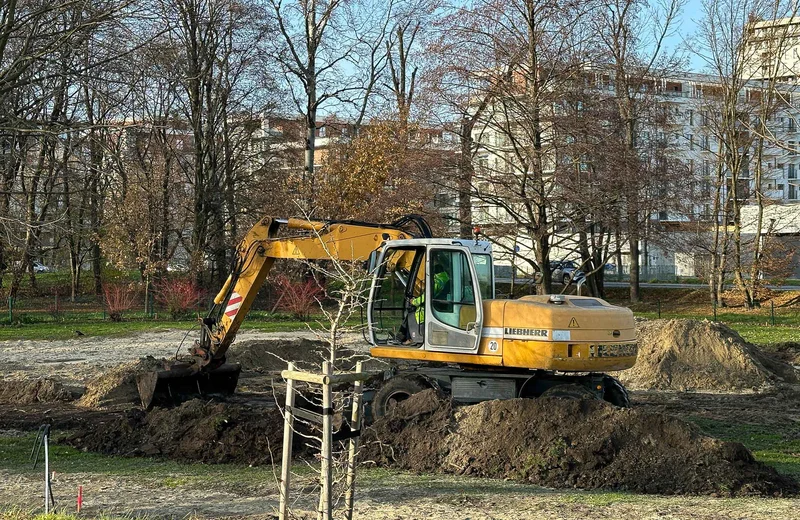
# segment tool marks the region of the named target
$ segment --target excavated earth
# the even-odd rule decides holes
[[[280,459],[283,434],[283,420],[280,410],[210,402],[194,399],[172,409],[157,409],[147,412],[137,409],[132,409],[121,415],[105,422],[92,424],[75,432],[66,439],[66,443],[80,449],[114,455],[137,456],[157,456],[182,461],[217,463],[269,464]]]
[[[798,482],[757,461],[742,444],[717,440],[704,435],[693,425],[668,415],[618,408],[599,401],[550,398],[491,401],[455,409],[430,389],[401,402],[390,415],[376,422],[363,438],[362,461],[418,472],[437,472],[516,480],[553,488],[612,489],[661,494],[702,494],[731,496],[752,495],[785,496],[798,494]]]
[[[766,390],[780,384],[795,384],[800,382],[800,372],[790,364],[765,354],[757,347],[745,341],[738,333],[721,323],[691,320],[651,320],[637,322],[639,353],[635,366],[615,375],[630,389],[650,389],[684,391],[710,391],[721,392]]]
[[[29,379],[20,379],[0,380],[0,403],[19,404],[45,403],[59,401],[70,401],[74,399],[75,395],[71,390],[66,388],[58,381],[47,378]]]

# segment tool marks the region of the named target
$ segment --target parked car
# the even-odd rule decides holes
[[[50,266],[48,266],[41,263],[37,261],[33,261],[32,264],[32,268],[34,273],[45,273],[52,272],[55,270]]]
[[[553,280],[567,285],[573,281],[578,281],[585,277],[585,273],[579,269],[577,265],[573,262],[569,260],[550,262],[551,271]]]

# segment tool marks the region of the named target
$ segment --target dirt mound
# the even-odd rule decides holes
[[[266,409],[193,400],[173,409],[155,409],[149,412],[136,409],[128,410],[122,418],[102,424],[95,424],[90,428],[77,432],[67,439],[67,443],[80,449],[108,454],[131,456],[159,456],[181,461],[197,461],[211,463],[224,463],[265,464],[280,459],[283,433],[283,419],[278,408]]]
[[[59,382],[51,379],[43,378],[44,379],[24,380],[4,380],[0,381],[0,403],[17,404],[30,404],[40,402],[67,401],[73,400],[75,396]]]
[[[778,383],[798,383],[798,372],[789,365],[766,355],[756,347],[748,343],[736,332],[723,324],[705,321],[685,320],[651,320],[637,323],[639,353],[635,366],[618,374],[618,378],[629,388],[640,389],[734,391],[762,389]]]
[[[297,339],[295,340],[251,340],[234,343],[228,351],[228,361],[241,364],[243,370],[263,372],[278,372],[286,369],[288,361],[294,362],[297,368],[304,370],[319,370],[321,363],[329,358],[328,343],[306,339]],[[337,366],[337,370],[350,370],[355,366],[354,353],[347,349],[341,349],[338,354],[342,364]]]
[[[153,357],[149,356],[133,362],[125,363],[107,370],[89,382],[85,393],[78,402],[79,405],[89,407],[128,407],[132,405],[140,405],[140,399],[136,384],[136,375],[140,373],[155,370],[160,370],[164,368],[164,362]]]
[[[798,492],[797,482],[756,461],[743,445],[718,440],[703,435],[695,426],[668,415],[618,408],[600,401],[550,398],[492,401],[454,409],[445,401],[439,401],[434,391],[430,390],[413,396],[399,405],[391,415],[376,422],[364,437],[362,460],[418,472],[439,472],[516,480],[556,488],[613,489],[662,494],[761,495],[792,495]]]

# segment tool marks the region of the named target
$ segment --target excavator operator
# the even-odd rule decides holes
[[[414,312],[408,311],[405,315],[404,320],[399,332],[399,338],[403,345],[421,344],[424,336],[425,306],[425,292],[424,289],[418,296],[408,299],[410,306],[414,308]],[[450,278],[446,268],[445,263],[442,258],[435,256],[434,261],[433,292],[434,301],[446,293],[449,286]],[[411,324],[412,316],[415,323]]]

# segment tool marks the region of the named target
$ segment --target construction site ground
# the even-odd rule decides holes
[[[46,421],[55,423],[55,445],[52,450],[53,490],[60,509],[73,513],[78,486],[84,486],[83,518],[105,514],[149,517],[236,517],[271,518],[277,504],[277,470],[270,465],[188,463],[160,458],[109,456],[60,444],[78,427],[88,429],[118,420],[126,411],[81,406],[63,401],[25,403],[21,401],[0,403],[0,513],[19,518],[20,512],[33,511],[42,501],[41,467],[33,470],[28,459],[38,425]],[[797,498],[748,497],[724,498],[705,495],[660,496],[613,491],[554,490],[505,480],[434,474],[417,474],[386,468],[364,468],[359,475],[355,518],[401,519],[412,518],[450,519],[551,518],[569,519],[598,518],[737,518],[778,520],[796,518],[800,502]],[[771,465],[784,474],[800,477],[800,393],[794,385],[766,391],[731,393],[638,390],[631,394],[634,408],[662,412],[692,421],[711,436],[744,443],[758,459]],[[145,357],[172,358],[186,331],[163,331],[123,337],[80,337],[60,341],[26,340],[0,342],[0,353],[6,365],[2,380],[19,383],[47,377],[57,381],[70,391],[79,391],[89,380],[121,364]],[[305,463],[298,463],[297,509],[314,511],[314,478]],[[263,391],[271,374],[245,374],[242,383],[252,399],[272,407],[269,392]],[[299,338],[315,339],[312,332],[269,333],[244,331],[236,341],[282,341]],[[353,338],[351,349],[365,351],[366,347]]]

